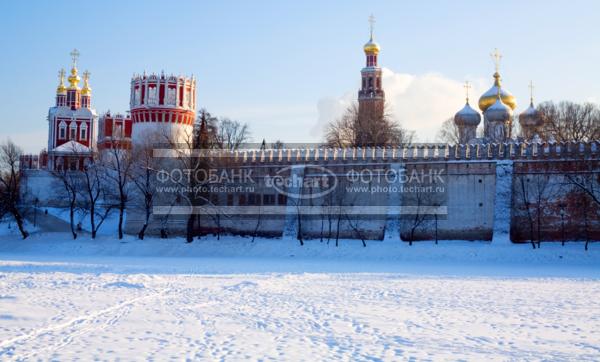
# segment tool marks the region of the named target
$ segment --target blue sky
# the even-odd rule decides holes
[[[376,15],[375,35],[382,48],[380,62],[397,81],[394,101],[399,119],[419,133],[419,116],[439,123],[463,106],[460,83],[469,78],[476,83],[475,93],[490,87],[493,65],[489,55],[497,46],[504,55],[501,68],[505,86],[517,97],[520,112],[528,102],[528,83],[531,78],[536,84],[536,100],[599,101],[600,97],[599,71],[600,49],[598,45],[600,2],[596,1],[308,1],[158,1],[54,2],[6,1],[0,5],[1,86],[0,138],[11,137],[30,152],[45,147],[47,128],[47,108],[53,104],[58,69],[69,66],[69,51],[76,47],[81,53],[79,68],[90,70],[94,107],[99,111],[124,111],[128,108],[130,76],[134,73],[146,71],[193,74],[198,77],[198,105],[220,116],[228,116],[250,124],[255,140],[318,141],[321,124],[338,113],[322,104],[338,104],[355,96],[364,59],[361,46],[368,40],[368,15]],[[420,85],[403,90],[405,79],[421,79]],[[431,140],[432,131],[424,128],[420,140]],[[402,104],[403,95],[412,101]],[[424,114],[432,109],[437,114]]]

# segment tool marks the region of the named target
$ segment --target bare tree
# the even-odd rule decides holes
[[[70,228],[72,233],[73,239],[77,239],[77,229],[75,223],[75,214],[80,205],[80,201],[78,198],[78,194],[81,187],[81,175],[75,170],[71,170],[67,167],[59,166],[53,173],[61,182],[63,187],[61,196],[68,201],[69,209],[69,214]]]
[[[575,214],[583,219],[583,224],[586,241],[585,244],[585,249],[587,252],[590,239],[591,218],[597,219],[600,206],[600,173],[591,171],[591,164],[588,172],[577,174],[567,174],[566,177],[568,183],[575,187],[576,207]]]
[[[254,230],[252,235],[252,239],[251,242],[254,242],[257,235],[258,235],[260,228],[262,224],[262,216],[263,212],[262,208],[263,200],[261,200],[261,194],[254,194],[254,202],[250,201],[249,203],[252,205],[257,205],[257,214],[253,216],[257,217],[256,218],[256,222]]]
[[[540,248],[542,239],[542,228],[544,211],[549,209],[548,197],[552,191],[552,186],[549,175],[540,173],[536,174],[521,174],[516,176],[518,187],[515,197],[519,200],[526,213],[529,230],[529,237],[531,245],[535,250],[536,246],[535,240],[537,239],[537,248]]]
[[[413,212],[406,215],[403,217],[409,222],[409,231],[408,238],[409,244],[411,247],[415,240],[416,232],[418,228],[423,226],[426,221],[428,217],[426,201],[426,197],[424,193],[420,191],[420,186],[417,185],[416,191],[405,195],[406,199],[402,200],[403,204],[411,205]]]
[[[281,150],[285,148],[285,144],[281,140],[277,140],[271,144],[271,148],[275,150]]]
[[[438,131],[436,138],[438,141],[443,143],[458,144],[460,143],[460,138],[459,127],[455,123],[453,118],[449,118],[443,122]]]
[[[91,237],[95,238],[99,229],[110,213],[112,206],[107,202],[107,189],[106,185],[103,181],[104,169],[98,161],[96,153],[86,164],[82,172],[77,171],[73,172],[73,177],[77,177],[78,181],[76,185],[76,192],[81,194],[83,198],[82,206],[86,208],[89,213]],[[99,206],[104,202],[104,210]]]
[[[151,139],[147,139],[137,144],[133,151],[132,158],[131,172],[129,176],[138,193],[141,197],[137,199],[141,202],[141,208],[144,213],[144,222],[138,233],[138,238],[143,240],[150,221],[154,204],[156,192],[156,182],[157,164],[156,160],[153,156],[153,143]]]
[[[362,147],[391,146],[404,145],[412,143],[414,132],[403,129],[398,121],[393,120],[390,114],[386,112],[382,117],[376,114],[369,114],[359,117],[359,111],[358,107],[354,102],[340,118],[330,123],[325,130],[325,139],[327,144],[332,147]]]
[[[129,195],[132,167],[132,153],[122,147],[121,140],[112,138],[110,146],[103,158],[103,164],[106,170],[105,175],[110,184],[116,186],[116,194],[118,201],[119,218],[118,227],[118,238],[123,239],[123,227],[124,215],[127,204]]]
[[[600,110],[598,106],[592,103],[579,104],[567,101],[563,101],[557,104],[550,102],[546,102],[542,103],[537,107],[544,124],[543,138],[548,140],[552,138],[559,142],[576,141],[585,141],[596,140],[600,138]]]
[[[8,213],[12,215],[16,222],[23,239],[27,238],[29,234],[25,229],[22,214],[19,205],[20,180],[19,163],[19,159],[22,153],[21,149],[11,141],[9,140],[0,145],[0,216]]]
[[[227,118],[222,118],[218,120],[214,137],[214,143],[217,148],[225,150],[235,150],[239,148],[250,139],[250,131],[247,124],[243,124],[238,121],[231,120]]]
[[[577,188],[589,196],[592,201],[598,206],[600,206],[600,172],[594,172],[590,170],[588,173],[584,173],[576,175],[570,174],[566,174],[566,178],[569,183]]]

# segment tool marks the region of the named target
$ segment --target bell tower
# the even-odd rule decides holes
[[[373,15],[369,16],[370,30],[370,38],[363,48],[366,58],[366,65],[361,71],[361,88],[358,93],[359,113],[359,122],[368,122],[372,120],[379,120],[383,118],[384,110],[385,95],[382,86],[382,71],[378,64],[378,57],[380,50],[379,45],[374,41],[373,34],[373,30],[375,19]]]

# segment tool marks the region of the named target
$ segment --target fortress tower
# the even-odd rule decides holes
[[[148,75],[144,74],[133,76],[131,83],[131,92],[130,103],[131,117],[133,122],[132,137],[133,143],[140,142],[151,136],[162,142],[185,143],[192,133],[196,110],[196,82],[194,77],[188,78],[180,76],[166,76],[162,72],[160,76],[155,74]]]

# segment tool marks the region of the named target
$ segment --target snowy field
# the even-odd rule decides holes
[[[546,244],[534,252],[530,246],[464,242],[420,243],[410,247],[403,243],[371,242],[364,249],[358,241],[343,241],[339,247],[309,240],[302,248],[295,240],[255,240],[229,237],[219,241],[212,239],[186,244],[180,239],[139,241],[129,237],[122,242],[104,236],[94,242],[85,236],[72,242],[66,234],[35,234],[25,242],[12,235],[0,236],[0,360],[183,360],[404,360],[408,359],[495,360],[600,360],[600,245],[593,244],[587,253],[580,242],[562,246]]]

